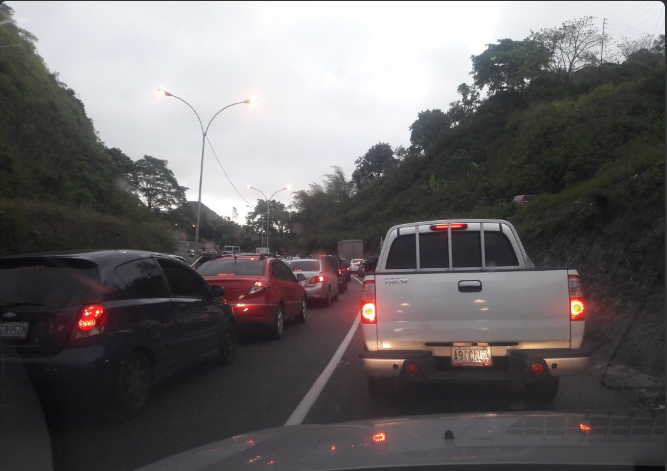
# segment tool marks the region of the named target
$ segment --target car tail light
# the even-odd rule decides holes
[[[543,373],[544,369],[543,365],[540,363],[533,363],[531,367],[532,372],[536,375],[539,375]]]
[[[265,287],[265,285],[260,281],[256,281],[248,293],[248,295],[258,295]]]
[[[418,371],[418,366],[415,364],[413,363],[409,363],[411,364],[408,364],[406,369],[407,373],[412,375],[417,373]]]
[[[72,339],[77,339],[86,338],[101,334],[104,331],[107,319],[107,310],[105,306],[98,304],[86,305],[81,309],[81,312],[72,333]]]
[[[324,282],[324,276],[320,275],[314,275],[309,281],[310,284],[315,284]]]
[[[579,276],[573,275],[569,275],[568,279],[570,302],[570,315],[571,321],[583,321],[585,318],[585,306],[582,293]]]
[[[341,275],[342,275],[342,270],[340,269],[338,269],[338,274]]]
[[[385,433],[381,432],[379,433],[377,433],[372,436],[372,440],[375,442],[385,442],[386,438],[386,437]]]
[[[447,230],[448,228],[448,224],[432,224],[434,225],[430,225],[430,229],[434,231]],[[451,225],[451,229],[454,230],[464,230],[468,228],[468,224],[454,223],[452,224]]]
[[[367,280],[362,284],[361,297],[361,323],[370,324],[377,324],[375,300],[375,282],[372,280]]]

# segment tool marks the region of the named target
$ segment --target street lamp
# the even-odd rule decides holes
[[[198,202],[197,221],[195,235],[195,253],[197,253],[199,235],[201,206],[201,195],[202,189],[203,169],[204,155],[206,138],[208,130],[213,120],[224,110],[232,106],[240,104],[245,104],[256,105],[258,102],[258,98],[253,96],[243,101],[233,103],[221,109],[212,117],[205,130],[203,124],[196,110],[187,102],[181,98],[168,92],[161,88],[157,90],[158,94],[167,97],[173,97],[185,103],[196,115],[200,124],[202,135],[202,145],[200,171],[199,189],[198,196]]]
[[[284,188],[282,188],[273,193],[270,198],[267,199],[263,192],[260,190],[251,186],[252,185],[247,185],[247,188],[260,192],[264,197],[267,202],[267,215],[266,219],[267,235],[267,239],[266,246],[270,254],[269,237],[269,232],[270,224],[269,226],[270,201],[276,193],[286,190],[290,190],[292,186],[288,185]]]

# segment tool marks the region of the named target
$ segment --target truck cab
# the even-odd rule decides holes
[[[361,297],[361,320],[365,349],[360,355],[361,364],[367,376],[371,395],[381,395],[392,389],[391,382],[474,383],[517,382],[525,384],[528,397],[547,402],[556,396],[560,376],[582,374],[590,365],[590,351],[581,348],[584,331],[584,305],[578,272],[567,268],[535,268],[526,253],[513,226],[505,220],[476,219],[425,221],[394,226],[388,231],[375,271],[366,274]]]

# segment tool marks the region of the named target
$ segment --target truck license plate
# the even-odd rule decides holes
[[[452,353],[451,358],[452,366],[492,366],[491,347],[452,347]]]
[[[0,322],[0,338],[19,339],[23,339],[27,338],[28,328],[29,322]]]

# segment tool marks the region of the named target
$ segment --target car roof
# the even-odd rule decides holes
[[[3,258],[11,259],[16,258],[37,257],[75,258],[92,261],[98,264],[112,263],[120,263],[124,261],[129,261],[142,258],[147,258],[152,256],[171,257],[170,255],[156,252],[133,250],[124,250],[120,249],[116,250],[93,250],[80,249],[78,250],[58,251],[22,254],[12,256]]]

